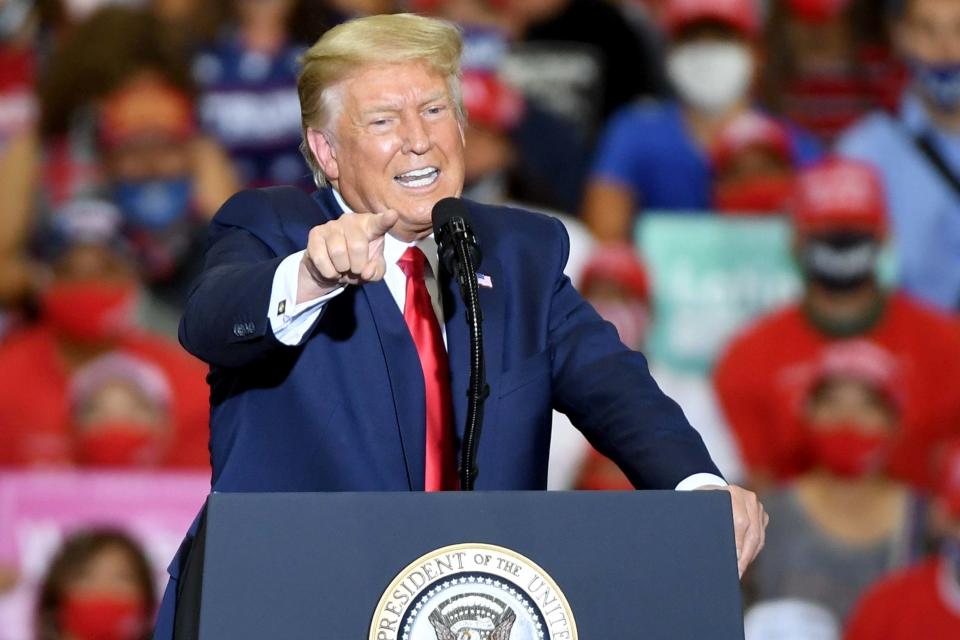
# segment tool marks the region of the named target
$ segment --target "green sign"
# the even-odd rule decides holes
[[[788,222],[780,217],[727,217],[708,214],[659,214],[646,212],[640,217],[637,227],[637,243],[650,271],[654,296],[654,327],[646,349],[652,360],[678,370],[707,373],[729,338],[747,322],[761,312],[796,298],[801,288],[801,283],[789,253],[791,233]]]
[[[792,232],[788,219],[779,216],[745,217],[699,213],[689,214],[646,212],[640,216],[636,229],[636,242],[650,272],[654,297],[654,323],[646,350],[651,360],[677,370],[707,374],[728,340],[751,320],[764,312],[797,299],[803,286],[790,253]],[[893,283],[896,271],[894,257],[889,247],[881,256],[879,270],[881,282]]]

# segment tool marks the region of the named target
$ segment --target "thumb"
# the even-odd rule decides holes
[[[392,229],[399,219],[399,215],[394,209],[388,209],[380,213],[374,213],[370,214],[369,223],[367,228],[369,240],[374,240],[383,236]]]

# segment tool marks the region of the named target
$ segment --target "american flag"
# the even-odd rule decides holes
[[[480,273],[477,273],[477,281],[479,286],[489,288],[493,288],[493,283],[491,277],[488,275]]]

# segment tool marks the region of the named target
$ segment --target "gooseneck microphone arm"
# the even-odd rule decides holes
[[[476,464],[477,452],[483,421],[484,402],[489,394],[489,388],[486,381],[482,334],[482,314],[479,303],[478,282],[476,268],[481,258],[479,246],[469,223],[469,215],[463,202],[454,198],[446,198],[436,204],[433,211],[433,224],[441,262],[457,281],[465,304],[466,316],[470,339],[470,373],[467,394],[468,399],[463,440],[461,446],[459,471],[461,490],[472,491],[479,471]]]
[[[458,279],[466,310],[466,316],[470,337],[470,371],[466,420],[461,451],[460,474],[462,490],[472,491],[479,471],[476,464],[477,448],[482,428],[484,403],[489,393],[489,389],[486,383],[482,336],[482,314],[479,304],[478,284],[475,265],[471,253],[463,242],[456,242],[455,247],[458,261],[463,265]]]

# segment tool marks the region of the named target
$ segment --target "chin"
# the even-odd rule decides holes
[[[399,211],[403,211],[408,219],[415,220],[425,220],[429,222],[432,216],[432,212],[433,208],[437,202],[444,198],[459,195],[458,191],[436,189],[429,193],[419,194],[412,197],[409,195],[401,200],[395,208]]]

